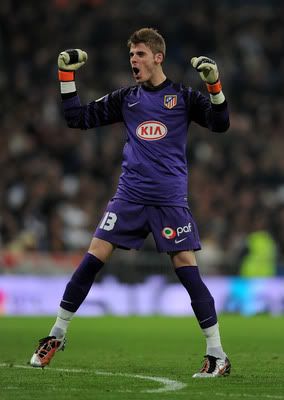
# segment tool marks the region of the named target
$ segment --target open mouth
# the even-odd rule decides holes
[[[132,69],[135,76],[137,76],[138,75],[140,71],[137,67],[133,67]]]

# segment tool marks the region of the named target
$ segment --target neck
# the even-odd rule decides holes
[[[162,71],[161,73],[155,76],[152,76],[151,79],[142,84],[148,87],[154,87],[158,86],[164,82],[167,79],[165,74]]]

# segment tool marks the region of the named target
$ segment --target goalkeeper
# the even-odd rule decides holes
[[[117,90],[85,105],[81,104],[77,91],[75,80],[75,73],[87,60],[87,53],[79,49],[67,50],[60,53],[58,60],[60,88],[65,118],[69,128],[90,129],[109,124],[120,122],[124,123],[127,138],[123,152],[122,171],[115,196],[109,201],[103,216],[96,229],[88,250],[67,285],[60,304],[56,321],[48,336],[40,340],[37,348],[31,359],[31,365],[35,367],[45,367],[57,351],[64,348],[67,329],[72,318],[86,297],[94,281],[95,277],[116,248],[131,249],[140,249],[148,234],[152,233],[158,252],[166,252],[171,259],[176,275],[189,294],[193,310],[206,340],[206,354],[202,369],[192,376],[196,378],[226,376],[230,374],[231,364],[221,345],[218,322],[213,297],[201,278],[194,252],[201,249],[198,230],[188,204],[188,175],[186,155],[186,146],[189,125],[194,122],[214,132],[226,132],[229,127],[229,117],[227,105],[223,92],[216,63],[208,57],[201,56],[192,58],[191,63],[204,82],[209,95],[206,96],[195,90],[180,83],[175,83],[167,78],[163,70],[166,48],[164,39],[155,29],[143,28],[132,34],[128,42],[130,66],[136,85]]]

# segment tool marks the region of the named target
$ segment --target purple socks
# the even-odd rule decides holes
[[[105,264],[96,257],[90,253],[86,253],[82,261],[72,276],[66,287],[60,307],[71,312],[76,312],[86,297],[94,281],[96,275],[100,270],[103,266]]]
[[[217,323],[217,317],[213,298],[210,293],[208,289],[202,280],[197,266],[183,266],[175,269],[177,275],[181,282],[188,292],[191,299],[191,304],[194,312],[201,328],[203,329],[211,327]]]
[[[197,266],[183,266],[185,267],[176,268],[176,274],[190,295],[192,308],[198,320],[199,324],[202,329],[209,328],[217,323],[217,317],[214,304],[214,300],[200,276],[199,271]],[[60,306],[64,309],[71,312],[76,312],[86,297],[94,281],[96,275],[105,264],[93,255],[87,252],[81,263],[73,274],[66,287]]]

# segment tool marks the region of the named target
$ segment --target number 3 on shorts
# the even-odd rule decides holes
[[[115,213],[111,212],[106,212],[103,218],[99,227],[99,228],[107,231],[111,231],[114,227],[115,224],[117,220],[117,216]]]

